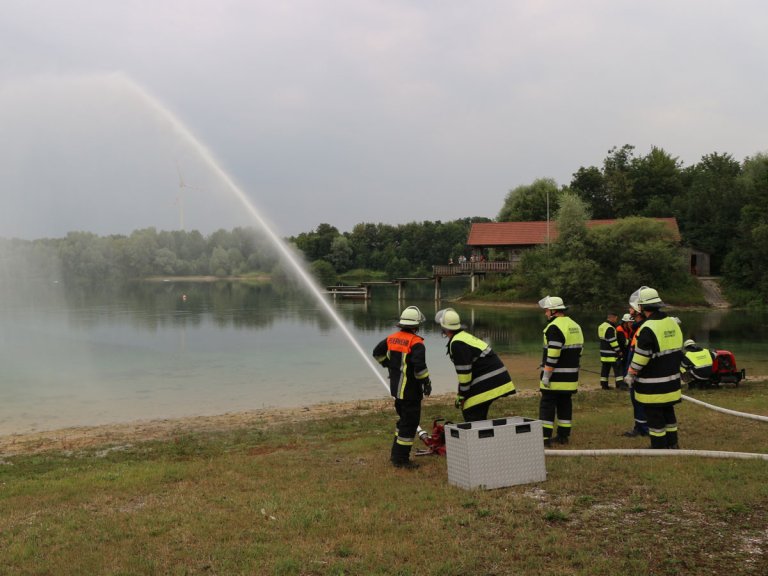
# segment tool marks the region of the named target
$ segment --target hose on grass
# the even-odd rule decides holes
[[[716,406],[682,394],[682,399],[718,412],[740,417],[752,419],[765,422],[768,422],[768,416],[757,415],[728,409]]]
[[[746,459],[756,459],[768,461],[768,454],[721,451],[700,450],[662,449],[599,449],[577,450],[563,450],[545,449],[545,455],[550,456],[610,456],[614,455],[627,456],[693,456],[711,458]]]
[[[547,449],[544,454],[552,456],[599,456],[610,455],[633,456],[693,456],[709,458],[756,459],[768,461],[768,454],[722,451],[696,450],[684,450],[676,449],[672,450],[656,449],[621,449],[579,450],[557,450]],[[731,415],[763,421],[768,421],[768,417],[736,411],[716,406],[682,394],[683,399],[715,411]]]

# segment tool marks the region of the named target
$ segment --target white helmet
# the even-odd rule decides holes
[[[538,303],[539,306],[544,309],[555,310],[563,310],[567,309],[563,302],[562,298],[555,296],[550,296],[548,295],[541,299]]]
[[[397,325],[401,327],[417,327],[426,320],[426,319],[418,307],[414,306],[409,306],[402,311],[399,322]]]
[[[441,326],[444,330],[456,331],[461,329],[461,323],[459,315],[453,308],[448,308],[437,311],[435,318],[435,322]]]
[[[685,348],[694,347],[696,346],[696,342],[692,339],[688,339],[683,343],[683,347]]]
[[[642,286],[630,295],[629,300],[629,306],[636,311],[640,311],[639,297],[640,291],[649,288],[646,286]]]
[[[665,305],[660,298],[657,290],[649,287],[644,287],[639,290],[637,303],[641,306],[661,307]]]
[[[632,322],[633,320],[632,316],[628,313],[625,313],[622,317],[621,321],[624,322]]]

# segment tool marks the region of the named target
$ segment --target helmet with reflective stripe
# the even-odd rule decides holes
[[[632,316],[628,313],[625,313],[622,317],[621,321],[624,322],[632,322],[633,320]]]
[[[694,341],[695,340],[689,339],[685,341],[683,345],[684,348],[694,347],[696,346],[696,342]]]
[[[418,307],[414,306],[409,306],[402,311],[398,325],[401,327],[418,327],[426,319]]]
[[[458,314],[453,308],[447,308],[437,311],[435,318],[435,322],[439,324],[443,329],[447,330],[456,331],[461,329],[461,322]]]
[[[639,305],[651,308],[656,308],[663,307],[664,305],[656,289],[648,287],[644,287],[639,290],[637,301]]]
[[[562,298],[555,296],[550,296],[548,295],[540,300],[538,303],[539,306],[544,309],[555,310],[563,310],[567,309],[563,302]]]
[[[639,299],[639,295],[641,290],[648,288],[647,286],[642,286],[630,295],[629,300],[629,306],[636,311],[640,311]]]

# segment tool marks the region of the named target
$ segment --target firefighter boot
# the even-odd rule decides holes
[[[409,459],[410,451],[411,447],[406,445],[399,444],[396,437],[393,441],[391,452],[391,461],[393,465],[398,468],[414,469],[418,468],[418,464]]]
[[[666,432],[667,446],[668,449],[679,449],[678,438],[678,434],[675,430],[675,432]]]

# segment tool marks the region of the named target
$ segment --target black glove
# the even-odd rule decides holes
[[[424,396],[430,396],[432,390],[431,381],[428,377],[423,380],[422,381],[422,388]]]

